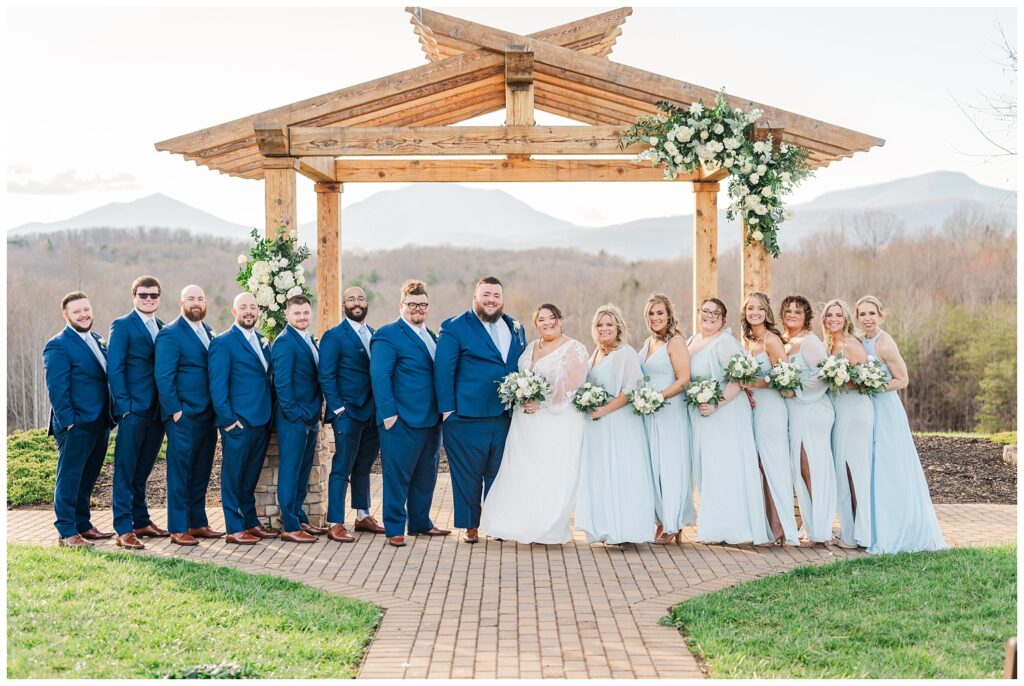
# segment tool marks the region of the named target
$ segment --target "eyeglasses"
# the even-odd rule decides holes
[[[721,316],[721,312],[717,310],[702,309],[700,310],[703,315],[716,318]]]
[[[406,302],[405,305],[408,309],[415,311],[426,311],[430,303],[420,303]]]
[[[137,292],[136,294],[139,298],[144,300],[147,299],[155,300],[160,298],[160,293]]]
[[[364,304],[368,303],[367,298],[359,296],[361,297],[350,297],[345,299],[344,301],[346,304],[350,304],[359,303]]]

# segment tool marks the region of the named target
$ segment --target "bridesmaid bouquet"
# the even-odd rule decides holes
[[[718,382],[713,379],[698,379],[693,380],[686,390],[685,394],[687,403],[692,406],[696,407],[704,403],[709,403],[717,406],[724,398],[722,389]]]
[[[573,396],[572,401],[573,406],[580,412],[587,414],[596,410],[610,401],[611,397],[608,391],[601,386],[587,382],[580,386]]]
[[[499,399],[507,410],[516,407],[520,407],[529,401],[542,402],[551,392],[551,386],[547,379],[542,375],[529,370],[519,372],[513,372],[509,374],[499,383],[498,390]]]
[[[780,391],[795,391],[802,388],[801,373],[801,368],[798,364],[785,360],[781,360],[771,367],[765,378],[770,388]]]
[[[732,380],[744,383],[753,383],[758,380],[760,373],[760,369],[759,365],[753,356],[746,352],[741,352],[735,354],[730,358],[725,367],[725,371],[728,377]]]
[[[880,361],[873,356],[868,356],[867,361],[853,366],[852,371],[853,381],[860,387],[861,393],[870,396],[876,395],[885,391],[886,380],[884,370]]]
[[[819,377],[824,380],[836,394],[844,389],[846,384],[853,380],[852,366],[842,352],[837,355],[832,355],[818,363],[819,373]]]
[[[632,406],[635,413],[642,416],[654,414],[668,403],[661,392],[656,390],[649,385],[650,377],[645,375],[642,382],[635,391],[628,393],[627,396]]]

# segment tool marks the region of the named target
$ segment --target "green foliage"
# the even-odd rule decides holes
[[[261,310],[257,324],[264,336],[271,341],[283,330],[286,323],[284,304],[288,298],[301,294],[311,299],[315,296],[305,284],[305,270],[301,263],[310,256],[310,250],[306,245],[299,246],[296,235],[286,235],[285,226],[279,226],[273,239],[264,238],[255,227],[250,235],[254,243],[248,256],[240,255],[238,261],[240,266],[236,275],[236,281],[248,292],[255,296]]]
[[[989,440],[993,443],[1003,445],[1017,445],[1017,431],[1010,431],[1008,432],[997,433],[990,436]]]
[[[982,549],[954,549],[943,552],[884,555],[806,567],[693,599],[675,607],[663,623],[679,628],[693,652],[706,663],[712,678],[995,678],[1001,674],[1004,644],[1016,631],[1016,546]]]
[[[181,678],[246,677],[275,678],[353,678],[382,613],[370,603],[337,596],[290,581],[266,575],[250,575],[232,569],[175,558],[165,559],[129,554],[17,545],[8,545],[8,634],[7,678],[157,678],[172,675]]]

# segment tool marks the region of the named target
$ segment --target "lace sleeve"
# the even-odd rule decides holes
[[[552,394],[541,405],[555,414],[560,414],[571,407],[571,399],[578,388],[586,381],[589,369],[588,355],[584,346],[577,341],[571,341],[565,344],[567,348],[559,363],[557,370],[557,376],[554,380]]]
[[[796,391],[797,397],[802,399],[806,396],[815,398],[820,395],[826,384],[819,376],[818,363],[828,357],[823,344],[817,337],[812,334],[806,337],[800,347],[800,352],[804,360],[809,366],[810,372],[803,380],[803,388]]]

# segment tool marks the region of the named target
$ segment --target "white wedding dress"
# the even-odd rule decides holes
[[[546,377],[552,388],[551,394],[534,413],[528,414],[518,407],[514,412],[499,471],[484,502],[480,522],[480,531],[493,537],[525,543],[563,544],[573,539],[569,521],[574,506],[582,449],[585,417],[570,403],[575,392],[586,380],[588,371],[588,355],[584,345],[570,338],[553,352],[537,361],[533,371]],[[518,370],[524,371],[530,368],[537,341],[532,341],[518,360]]]

